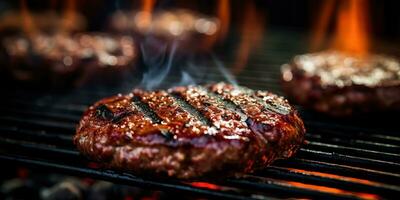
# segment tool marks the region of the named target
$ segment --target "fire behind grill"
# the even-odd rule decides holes
[[[45,93],[37,91],[19,89],[15,90],[4,89],[0,107],[0,159],[4,162],[14,162],[32,167],[47,168],[63,173],[102,179],[144,188],[188,193],[195,195],[218,198],[246,199],[287,198],[321,198],[366,199],[389,198],[400,194],[400,129],[396,123],[396,116],[386,116],[385,120],[369,119],[365,118],[354,121],[331,119],[300,109],[307,128],[307,144],[303,146],[294,158],[278,161],[268,168],[239,178],[230,178],[223,180],[203,180],[196,182],[183,182],[175,180],[156,179],[141,177],[125,172],[100,169],[79,154],[72,143],[72,136],[75,131],[75,127],[86,107],[101,98],[125,91],[130,88],[101,88],[77,89],[61,93]],[[247,67],[238,78],[240,84],[256,89],[268,89],[279,94],[279,65],[287,61],[294,54],[302,51],[295,48],[302,45],[296,37],[279,38],[285,33],[271,34],[265,42],[265,48],[258,52]],[[215,74],[215,80],[222,78]]]

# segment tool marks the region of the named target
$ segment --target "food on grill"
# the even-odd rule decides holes
[[[44,34],[38,34],[27,36],[20,35],[20,36],[7,37],[2,39],[2,53],[4,65],[9,73],[18,80],[27,81],[36,81],[46,83],[57,83],[60,81],[69,81],[78,78],[78,75],[94,66],[98,68],[112,67],[120,69],[125,66],[131,66],[135,59],[136,55],[135,45],[131,37],[124,36],[120,37],[97,33],[79,34],[72,35],[68,34],[57,33],[52,35]]]
[[[145,11],[127,12],[117,12],[112,16],[109,27],[112,32],[127,34],[134,34],[144,45],[148,45],[148,43],[158,43],[158,48],[162,50],[166,46],[176,46],[173,51],[177,50],[178,55],[186,55],[195,52],[209,52],[209,50],[212,46],[219,31],[220,22],[217,18],[201,14],[194,11],[182,9],[175,9],[171,10],[157,11],[149,13]],[[192,44],[196,42],[196,46]],[[166,50],[170,51],[168,48]]]
[[[171,37],[186,36],[191,34],[214,35],[218,30],[219,21],[215,18],[203,15],[190,10],[178,9],[179,10],[161,11],[152,14],[145,12],[117,12],[112,16],[110,25],[111,29],[120,32],[128,32],[135,31],[144,34],[152,33],[153,34],[166,37]]]
[[[147,91],[136,89],[131,93],[126,95],[119,95],[101,100],[89,108],[84,114],[77,128],[74,142],[83,154],[97,161],[104,162],[107,166],[117,168],[129,170],[138,173],[148,173],[186,179],[200,177],[208,175],[226,176],[242,172],[248,172],[265,167],[275,160],[292,156],[303,142],[305,131],[303,122],[299,117],[296,110],[283,98],[266,91],[255,91],[242,87],[235,87],[229,84],[220,83],[204,86],[196,86],[178,87],[167,90]]]
[[[312,108],[320,112],[326,113],[335,116],[346,116],[372,112],[395,111],[400,111],[400,64],[397,59],[381,55],[371,55],[364,57],[357,57],[334,51],[328,51],[319,53],[307,54],[298,56],[289,64],[285,64],[282,68],[283,86],[289,97],[299,104]]]

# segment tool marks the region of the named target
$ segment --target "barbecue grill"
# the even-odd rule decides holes
[[[127,91],[140,82],[140,76],[130,81],[130,86],[110,87],[89,86],[84,88],[62,91],[46,92],[35,89],[26,89],[16,86],[4,86],[0,106],[0,158],[3,163],[15,163],[23,166],[53,170],[60,173],[106,180],[147,189],[179,192],[201,197],[214,198],[241,199],[306,198],[343,199],[370,199],[393,198],[400,193],[400,129],[395,115],[385,115],[384,120],[368,116],[355,119],[341,120],[329,118],[298,107],[307,127],[306,143],[293,158],[276,162],[270,167],[251,174],[246,174],[239,178],[231,178],[215,180],[196,180],[196,182],[149,178],[126,172],[99,168],[80,154],[72,143],[72,137],[75,132],[75,127],[85,109],[94,102],[104,97]],[[279,66],[288,61],[292,56],[306,51],[305,36],[296,32],[271,30],[263,41],[262,47],[252,55],[248,65],[238,76],[238,83],[253,89],[267,89],[281,95]],[[224,79],[215,67],[203,66],[215,82]],[[230,67],[230,58],[223,58],[224,63]],[[198,77],[198,84],[207,79]],[[171,74],[170,79],[178,78]]]

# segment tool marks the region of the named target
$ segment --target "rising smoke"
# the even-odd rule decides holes
[[[139,86],[141,88],[149,90],[176,86],[200,84],[223,81],[237,86],[237,82],[235,78],[225,66],[215,53],[211,52],[202,52],[200,53],[195,51],[191,52],[180,49],[180,41],[176,40],[167,42],[154,39],[149,37],[140,44],[140,48],[142,56],[144,68],[142,79]]]

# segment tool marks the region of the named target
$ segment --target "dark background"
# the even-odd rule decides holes
[[[293,29],[308,32],[318,16],[321,4],[328,0],[265,0],[263,1],[254,1],[258,10],[264,14],[266,27],[274,29],[276,28]],[[372,34],[375,38],[393,40],[399,40],[400,30],[400,16],[398,13],[400,6],[400,1],[380,0],[359,0],[362,1],[368,1],[371,30]],[[99,30],[103,28],[108,17],[111,13],[118,9],[127,10],[132,10],[140,7],[140,1],[122,0],[84,0],[82,1],[77,1],[78,8],[89,20],[89,30]],[[199,0],[195,1],[173,0],[162,0],[156,2],[155,10],[182,7],[192,9],[203,13],[212,15],[215,12],[218,1],[212,0]],[[29,9],[36,10],[43,10],[55,8],[61,11],[65,2],[53,0],[49,1],[37,0],[28,0]],[[235,25],[240,24],[240,17],[243,11],[243,5],[250,1],[230,1],[232,18],[231,20],[232,24],[231,28],[235,28]],[[0,14],[11,9],[18,9],[21,1],[0,1]]]

